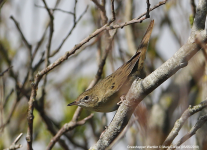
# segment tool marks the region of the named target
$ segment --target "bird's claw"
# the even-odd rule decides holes
[[[108,126],[105,126],[105,130],[101,133],[100,138],[104,135],[103,134],[106,130],[107,128],[108,130]]]
[[[117,104],[117,105],[121,105],[122,103],[127,106],[132,106],[130,105],[129,104],[126,100],[126,99],[125,95],[123,95],[119,98],[121,99]]]
[[[125,105],[125,99],[126,101],[125,95],[123,95],[119,98],[121,99],[117,104],[117,105],[121,105],[123,102]]]

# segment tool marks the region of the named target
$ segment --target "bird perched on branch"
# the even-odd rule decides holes
[[[135,79],[140,77],[143,73],[143,65],[145,60],[148,43],[151,35],[154,24],[154,20],[152,20],[145,34],[137,51],[134,56],[130,57],[132,58],[120,67],[113,73],[100,81],[93,87],[92,88],[87,90],[80,95],[75,101],[69,104],[68,105],[68,106],[77,105],[81,107],[92,111],[103,112],[110,112],[116,110],[118,107],[117,103],[120,101],[120,97],[123,95],[127,94],[128,91],[132,83]]]

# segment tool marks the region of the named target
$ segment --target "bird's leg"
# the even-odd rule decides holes
[[[105,126],[105,130],[101,133],[100,138],[101,138],[103,134],[108,128],[108,126]]]
[[[119,98],[121,99],[117,104],[117,105],[121,105],[122,103],[127,106],[133,106],[128,104],[130,103],[127,103],[126,98],[126,97],[127,96],[123,95]]]
[[[126,104],[125,102],[126,98],[125,95],[123,95],[119,98],[121,99],[117,104],[117,105],[121,105],[122,103]],[[128,106],[129,105],[127,105],[127,106]]]

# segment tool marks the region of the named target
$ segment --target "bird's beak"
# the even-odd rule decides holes
[[[79,104],[75,101],[71,103],[66,106],[71,106]]]

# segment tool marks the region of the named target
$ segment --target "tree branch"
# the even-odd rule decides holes
[[[54,56],[57,52],[59,52],[61,48],[65,42],[71,34],[75,28],[78,23],[86,12],[87,12],[88,8],[88,5],[85,10],[83,12],[78,19],[79,20],[74,20],[73,26],[70,30],[67,35],[63,40],[58,48],[52,53],[50,57]],[[77,18],[75,16],[74,14],[74,18]]]
[[[149,1],[150,0],[146,0],[147,5],[147,9],[146,18],[150,18],[149,11],[150,13],[150,5],[151,5]]]
[[[71,15],[74,15],[74,13],[69,11],[61,10],[63,9],[53,8],[47,8],[50,10],[55,11],[59,11],[65,13],[67,13]],[[46,7],[35,4],[36,7],[41,8],[46,8]]]
[[[157,4],[153,7],[149,9],[149,12],[165,4],[168,0],[163,0],[165,1],[162,1]],[[138,17],[135,19],[139,19],[146,15],[148,12],[146,12],[142,14]]]
[[[178,134],[181,128],[187,119],[191,116],[199,111],[200,111],[205,108],[207,107],[207,100],[204,101],[200,103],[200,104],[193,107],[189,106],[189,108],[184,112],[180,118],[176,121],[174,126],[170,133],[162,145],[163,147],[165,146],[169,146]]]
[[[205,116],[201,116],[198,120],[196,124],[195,123],[194,127],[192,127],[190,131],[177,142],[176,144],[169,147],[168,150],[172,150],[177,149],[175,148],[179,146],[195,134],[197,130],[201,128],[203,124],[207,122],[207,115],[203,115]]]
[[[12,68],[14,66],[11,66],[4,71],[0,73],[0,78],[2,76]]]
[[[78,121],[77,120],[77,119],[79,115],[79,113],[76,113],[79,111],[75,111],[77,112],[74,114],[73,118],[70,122],[65,124],[58,132],[51,140],[47,148],[47,150],[51,150],[52,148],[55,144],[60,138],[63,134],[73,129],[78,126],[85,124],[86,121],[93,117],[93,114],[90,115],[82,120]]]
[[[17,143],[20,139],[22,137],[23,133],[20,133],[18,137],[17,137],[9,148],[3,149],[6,150],[15,150],[20,148],[23,146],[21,144],[17,144]]]
[[[116,18],[114,8],[114,0],[111,0],[111,5],[112,17],[108,24],[110,25],[111,23],[115,21]]]
[[[20,28],[19,24],[15,19],[13,16],[9,17],[13,20],[22,38],[25,44],[29,51],[33,50],[32,49],[31,43],[30,45],[29,43],[26,39],[21,29]]]

